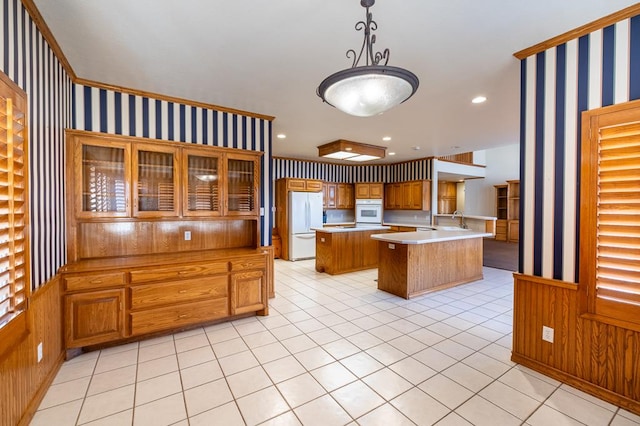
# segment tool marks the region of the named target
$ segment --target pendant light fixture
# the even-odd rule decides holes
[[[410,98],[417,90],[419,83],[417,76],[411,72],[402,68],[387,65],[390,53],[388,48],[382,52],[372,52],[377,37],[370,32],[377,30],[377,25],[368,9],[375,4],[375,0],[360,0],[361,5],[366,9],[366,21],[358,21],[354,27],[359,31],[364,30],[364,39],[359,55],[353,49],[347,50],[347,57],[353,57],[353,63],[351,68],[339,71],[326,78],[318,87],[317,93],[325,102],[346,113],[354,116],[367,117],[380,114],[396,106]],[[364,54],[365,65],[357,66]]]

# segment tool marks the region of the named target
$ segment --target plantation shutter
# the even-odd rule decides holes
[[[600,129],[598,147],[597,209],[595,313],[609,317],[627,321],[640,321],[640,122],[627,125]]]
[[[28,269],[27,222],[27,198],[25,121],[25,113],[19,109],[11,98],[0,97],[0,326],[4,325],[17,314],[25,309],[29,290]]]

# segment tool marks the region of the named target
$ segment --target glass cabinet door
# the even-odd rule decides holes
[[[81,143],[76,146],[76,158],[80,157],[80,163],[75,172],[80,174],[76,180],[76,186],[80,186],[81,197],[77,197],[77,215],[81,217],[108,217],[129,216],[129,150],[127,146],[107,143],[103,145],[85,144]]]
[[[243,158],[239,155],[229,155],[227,161],[227,214],[232,215],[253,215],[257,214],[257,184],[256,179],[258,167],[257,159],[251,158]]]
[[[137,145],[134,154],[134,192],[135,196],[134,213],[137,217],[178,216],[178,194],[176,168],[177,149],[171,147],[163,148],[155,146],[147,148],[143,145]]]
[[[183,212],[185,216],[216,216],[221,214],[221,194],[220,187],[221,169],[222,163],[219,156],[207,155],[203,153],[191,153],[185,150],[183,153],[183,181],[185,186],[183,202]]]

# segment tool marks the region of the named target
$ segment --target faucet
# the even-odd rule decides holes
[[[455,218],[458,214],[460,218],[460,225],[459,223],[460,228],[465,229],[467,229],[468,228],[464,220],[464,212],[456,210],[455,210],[452,215],[452,220],[455,220]]]

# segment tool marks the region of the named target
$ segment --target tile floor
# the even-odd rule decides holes
[[[512,274],[506,271],[485,268],[484,280],[406,301],[376,289],[376,269],[333,277],[315,272],[313,260],[296,262],[276,261],[276,298],[271,300],[269,317],[254,317],[80,355],[63,365],[35,415],[31,425],[250,425],[474,425],[638,425],[640,417],[511,362]]]

